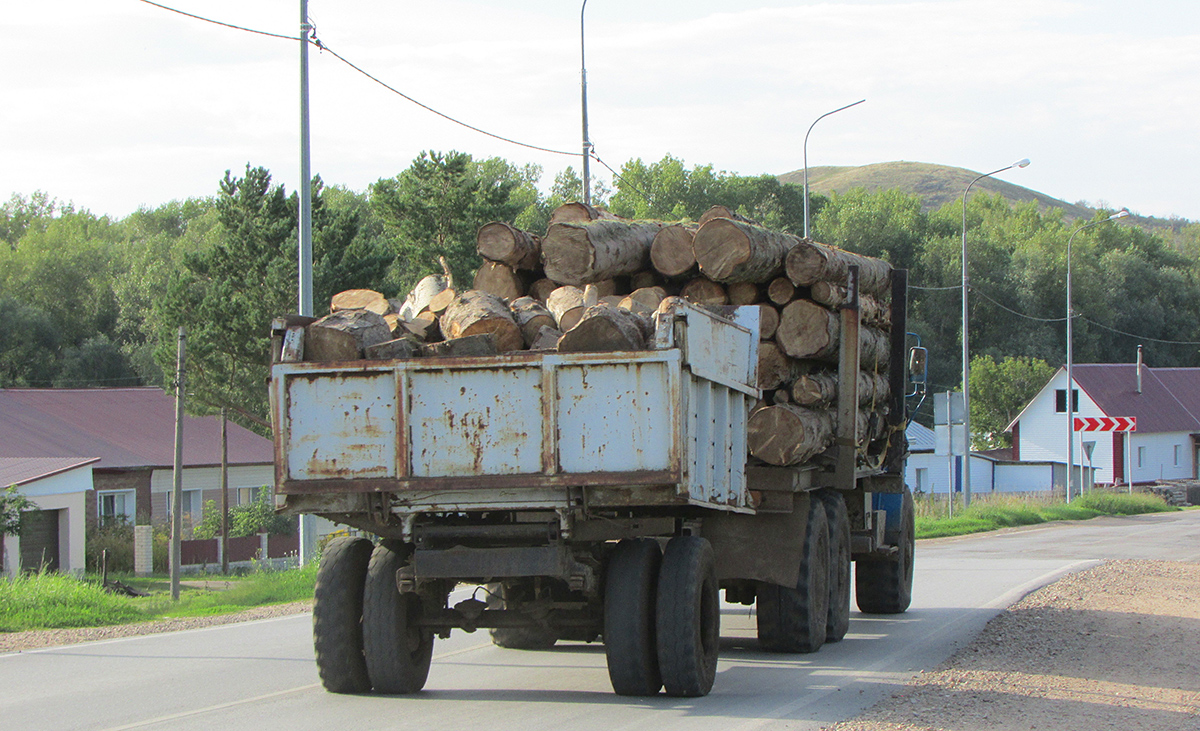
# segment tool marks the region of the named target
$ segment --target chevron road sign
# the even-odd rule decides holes
[[[1137,430],[1137,417],[1074,417],[1074,431],[1079,432],[1133,432]]]

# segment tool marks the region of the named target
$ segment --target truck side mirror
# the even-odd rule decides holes
[[[920,346],[915,346],[909,350],[909,360],[908,367],[910,380],[914,383],[925,383],[927,380],[927,349]]]

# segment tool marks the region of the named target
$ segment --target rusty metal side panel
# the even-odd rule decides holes
[[[750,508],[751,504],[745,476],[746,430],[748,403],[746,395],[709,380],[692,376],[688,378],[687,399],[687,488],[690,499],[696,502],[736,508]]]
[[[289,480],[386,478],[397,477],[395,445],[399,428],[396,373],[390,370],[376,371],[298,373],[285,375],[286,409],[283,415],[287,437],[285,444],[286,474]]]

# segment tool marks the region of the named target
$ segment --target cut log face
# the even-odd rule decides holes
[[[445,310],[449,305],[457,296],[457,292],[451,288],[447,288],[432,297],[423,311],[429,312],[439,317],[443,314]]]
[[[660,287],[649,287],[636,290],[629,295],[621,299],[619,306],[643,315],[652,316],[658,309],[662,302],[666,297],[666,292]]]
[[[760,339],[767,340],[774,338],[779,322],[779,312],[776,308],[769,304],[760,304]]]
[[[441,319],[441,327],[443,334],[448,339],[460,338],[475,334],[495,333],[498,352],[506,352],[522,349],[524,342],[520,329],[507,305],[501,300],[493,295],[476,290],[470,290],[457,297],[446,310]]]
[[[832,308],[839,308],[847,304],[849,300],[849,294],[847,288],[830,282],[815,282],[811,287],[811,295],[813,300]],[[859,301],[860,316],[863,323],[871,325],[890,327],[890,309],[869,294],[860,294]]]
[[[859,265],[859,284],[860,292],[879,297],[886,295],[890,284],[891,265],[883,260],[859,255],[834,247],[803,239],[787,253],[785,264],[788,279],[800,286],[811,286],[820,281],[830,282],[839,285],[845,285],[849,266]]]
[[[581,289],[571,286],[566,286],[555,289],[550,295],[547,300],[546,306],[553,315],[558,325],[558,329],[565,332],[578,323],[583,314],[584,308],[584,295]]]
[[[647,270],[635,273],[630,278],[630,290],[634,291],[645,288],[659,286],[661,278],[657,272],[652,270]]]
[[[657,232],[652,242],[650,254],[653,269],[668,278],[680,277],[690,274],[697,267],[693,246],[695,228],[681,224],[672,224],[663,228]]]
[[[540,238],[535,234],[523,231],[503,222],[490,222],[481,227],[477,234],[477,251],[484,259],[504,264],[514,269],[532,270],[538,268],[540,261]]]
[[[839,341],[840,323],[836,315],[819,304],[806,300],[796,300],[787,305],[780,314],[780,320],[775,336],[778,343],[785,353],[795,358],[808,358],[825,359],[836,355]]]
[[[784,260],[788,252],[800,239],[791,235],[772,231],[722,217],[707,221],[697,232],[694,242],[695,257],[702,273],[716,281],[725,283],[740,282],[766,282],[783,271]]]
[[[532,283],[528,290],[528,295],[544,303],[548,300],[549,295],[561,285],[547,278],[541,278]]]
[[[429,275],[420,280],[411,292],[407,296],[403,305],[398,312],[404,320],[410,320],[427,308],[434,296],[447,288],[446,279],[439,275]]]
[[[438,318],[430,312],[425,312],[410,321],[404,322],[403,327],[407,333],[410,333],[421,341],[426,341],[434,339],[438,333]]]
[[[525,283],[517,271],[508,265],[491,261],[484,261],[476,273],[473,284],[473,289],[490,293],[502,299],[510,301],[524,296],[526,289]]]
[[[360,289],[354,289],[337,293],[331,298],[330,313],[351,309],[366,309],[383,316],[393,312],[393,306],[384,295],[374,290]]]
[[[750,282],[739,282],[728,285],[726,289],[729,302],[730,305],[741,306],[756,304],[762,300],[760,287],[756,283]]]
[[[307,360],[320,361],[362,358],[367,347],[393,339],[390,329],[382,316],[365,309],[349,309],[330,314],[306,327],[305,344],[305,356]]]
[[[727,305],[729,302],[727,293],[724,287],[720,284],[704,277],[698,277],[688,282],[680,291],[680,296],[693,303],[703,305]]]
[[[837,376],[827,373],[811,373],[802,376],[793,383],[791,390],[791,400],[798,405],[812,407],[832,404],[837,398]]]
[[[646,332],[650,327],[648,319],[629,311],[603,303],[588,308],[578,324],[563,334],[557,345],[558,352],[603,352],[644,350],[646,345]]]
[[[738,214],[731,208],[721,205],[715,205],[702,214],[697,224],[702,226],[709,221],[716,218],[725,218],[755,225],[759,225],[756,221]]]
[[[758,388],[765,391],[775,389],[792,382],[798,375],[802,369],[798,362],[788,357],[774,342],[764,341],[759,343],[758,356]]]
[[[794,299],[796,295],[796,287],[790,280],[785,277],[778,277],[770,281],[768,288],[768,299],[773,303],[779,306],[784,306]]]
[[[488,332],[449,339],[441,342],[426,344],[421,347],[421,356],[426,357],[474,357],[495,355],[499,353],[496,332]]]
[[[547,327],[554,328],[556,321],[552,313],[541,303],[531,297],[522,297],[510,302],[510,308],[517,323],[521,330],[525,343],[530,346],[535,342],[542,328]]]
[[[558,223],[570,222],[581,223],[586,223],[596,220],[606,219],[611,220],[621,220],[617,216],[605,210],[580,202],[572,202],[561,205],[552,212],[549,222],[548,227]]]
[[[830,412],[809,410],[789,403],[782,403],[757,409],[750,415],[747,425],[747,441],[751,454],[769,464],[780,466],[794,465],[805,461],[826,449],[832,441],[834,434],[834,421]]]
[[[588,224],[560,223],[552,225],[543,241],[542,254],[546,276],[554,281],[572,285],[580,285],[632,274],[645,269],[649,263],[649,252],[654,235],[665,225],[659,222],[630,222],[601,219]]]

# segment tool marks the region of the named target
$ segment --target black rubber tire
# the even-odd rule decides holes
[[[862,612],[872,614],[894,614],[904,612],[911,603],[915,538],[913,503],[911,493],[906,486],[902,500],[900,525],[898,530],[886,532],[885,539],[888,543],[898,546],[899,550],[895,556],[862,558],[856,560],[855,575],[856,603]]]
[[[662,685],[656,640],[656,595],[662,553],[657,542],[651,539],[630,539],[619,542],[608,558],[605,581],[603,638],[610,681],[617,695],[648,696],[657,694]]]
[[[759,584],[756,601],[758,640],[761,648],[768,651],[790,653],[815,653],[825,641],[829,599],[830,557],[828,522],[824,505],[817,497],[810,496],[805,535],[797,584],[795,588],[766,583]]]
[[[534,627],[510,628],[493,628],[489,631],[493,644],[506,649],[529,650],[544,650],[552,648],[559,639],[554,631],[546,628]],[[489,609],[504,609],[508,598],[520,595],[511,594],[515,589],[499,583],[488,584],[487,604]]]
[[[826,627],[826,644],[841,641],[848,631],[850,619],[851,591],[851,536],[847,509],[843,496],[839,491],[827,488],[818,491],[817,496],[825,507],[830,537],[830,595]]]
[[[362,625],[364,585],[373,544],[365,538],[341,536],[330,541],[323,551],[315,582],[313,612],[313,637],[318,673],[325,690],[335,693],[366,693],[371,687],[363,651]]]
[[[714,551],[708,540],[698,536],[678,536],[669,542],[664,553],[658,579],[656,621],[658,662],[666,695],[678,697],[698,697],[709,694],[715,680],[720,640],[720,603]]]
[[[411,552],[411,546],[394,541],[386,541],[374,549],[371,556],[364,587],[363,644],[367,669],[374,691],[385,694],[407,694],[419,691],[425,684],[432,659],[433,631],[414,628],[411,624],[421,613],[421,601],[417,595],[410,593],[400,594],[396,580],[397,570],[404,566]]]

